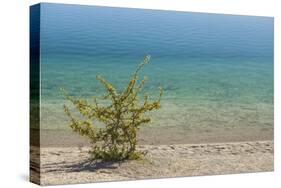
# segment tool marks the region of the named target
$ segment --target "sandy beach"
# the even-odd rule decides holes
[[[273,171],[274,167],[274,38],[274,18],[264,17],[167,11],[90,6],[41,3],[32,7],[30,22],[30,181],[44,185],[69,184],[159,178],[180,177]],[[110,157],[115,159],[120,156],[114,145],[125,144],[130,151],[138,150],[148,152],[142,160],[106,162],[90,159],[89,151],[91,146],[87,138],[91,138],[92,144],[102,144],[104,151],[113,151]],[[109,159],[103,153],[100,158]],[[122,147],[121,152],[127,151]],[[90,131],[89,126],[95,128]]]
[[[210,175],[254,172],[273,171],[274,161],[273,154],[274,152],[273,141],[266,141],[233,142],[225,143],[197,144],[150,145],[139,145],[138,149],[147,151],[148,152],[144,160],[137,161],[111,162],[90,161],[88,153],[89,147],[85,146],[81,147],[44,147],[40,149],[41,175],[41,185],[83,183],[109,181],[132,180],[136,179],[159,178],[187,176]],[[31,147],[31,154],[35,160],[38,155],[38,147]],[[37,165],[36,161],[32,161],[32,171],[38,171]],[[30,177],[35,181],[39,177]]]
[[[263,127],[253,126],[225,127],[199,127],[191,128],[193,127],[175,126],[164,126],[162,127],[149,126],[145,127],[142,127],[138,135],[138,143],[141,145],[159,145],[182,144],[220,143],[231,142],[237,142],[258,141],[273,140],[273,127],[271,126]],[[70,130],[42,130],[39,134],[39,130],[31,129],[32,136],[30,141],[32,146],[38,146],[38,140],[40,134],[40,143],[41,147],[75,147],[89,146],[88,140],[74,133]]]

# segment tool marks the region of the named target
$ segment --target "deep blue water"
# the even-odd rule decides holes
[[[95,78],[98,73],[110,81],[120,90],[124,88],[131,74],[146,54],[152,55],[151,63],[144,68],[143,75],[147,75],[149,79],[144,90],[152,95],[157,95],[159,85],[164,88],[163,105],[161,111],[155,114],[155,125],[186,126],[273,126],[273,18],[267,17],[242,16],[151,10],[54,4],[42,3],[41,8],[41,86],[42,108],[41,115],[43,128],[62,128],[66,125],[62,106],[65,102],[59,90],[63,86],[71,95],[89,98],[90,96],[103,94],[104,90]]]

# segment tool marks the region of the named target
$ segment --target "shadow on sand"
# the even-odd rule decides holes
[[[122,161],[111,161],[107,162],[101,161],[95,161],[88,159],[88,160],[81,162],[77,164],[71,165],[68,166],[69,170],[69,172],[74,172],[87,171],[94,172],[100,169],[115,169],[123,163]]]
[[[88,159],[86,160],[85,160],[76,164],[68,164],[64,162],[60,163],[52,163],[45,166],[46,170],[45,172],[63,171],[66,172],[81,172],[83,171],[94,172],[101,169],[105,170],[108,169],[115,169],[119,167],[124,161],[111,161],[107,162]]]

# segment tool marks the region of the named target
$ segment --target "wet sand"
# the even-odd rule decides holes
[[[180,127],[167,126],[165,127],[145,127],[141,129],[138,138],[138,143],[142,145],[155,145],[178,144],[190,144],[209,143],[232,142],[258,141],[269,140],[273,140],[273,136],[274,132],[272,127],[259,127],[255,126],[251,127],[250,126],[246,127],[202,127],[198,128]],[[41,130],[40,137],[41,143],[40,141],[41,147],[74,147],[89,146],[88,140],[74,133],[70,130]],[[34,136],[31,139],[31,145],[38,146],[38,137]],[[39,131],[35,129],[31,129],[31,134],[39,136]]]

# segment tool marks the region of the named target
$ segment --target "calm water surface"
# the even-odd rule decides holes
[[[95,78],[98,73],[111,82],[120,90],[126,86],[131,74],[144,56],[148,54],[152,56],[150,64],[145,67],[142,74],[147,75],[149,79],[145,87],[145,91],[153,96],[157,95],[159,86],[164,87],[164,93],[161,110],[154,113],[152,126],[187,126],[191,127],[214,126],[258,126],[273,127],[273,18],[265,17],[241,16],[165,11],[87,6],[48,4],[42,3],[41,8],[41,99],[42,107],[41,111],[42,129],[67,129],[67,123],[62,106],[65,102],[59,90],[60,86],[69,91],[70,95],[88,98],[94,95],[100,95],[104,93],[104,89]]]

